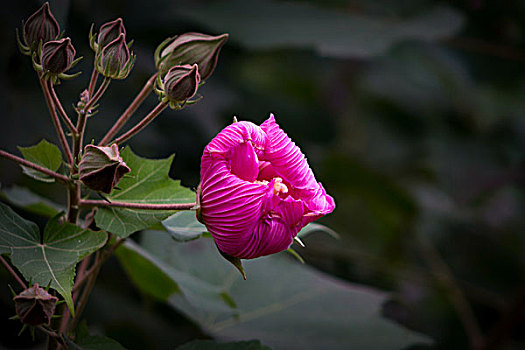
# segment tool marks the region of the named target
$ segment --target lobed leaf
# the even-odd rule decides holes
[[[49,284],[62,295],[72,313],[75,313],[71,294],[75,272],[75,265],[86,256],[102,247],[107,239],[107,234],[102,231],[93,231],[79,227],[69,223],[59,223],[60,216],[56,216],[47,223],[42,237],[36,224],[21,217],[5,204],[0,203],[0,254],[10,254],[11,261],[19,270],[26,280],[45,286]]]
[[[143,237],[140,249],[147,256],[152,257],[156,263],[151,265],[161,264],[167,270],[173,269],[203,283],[225,291],[236,305],[235,312],[225,312],[206,307],[202,302],[192,302],[185,293],[175,293],[168,298],[169,304],[197,323],[210,335],[222,341],[250,339],[259,339],[266,345],[277,348],[319,349],[323,348],[400,349],[416,343],[429,344],[431,340],[425,336],[406,329],[383,317],[381,313],[381,306],[387,299],[387,294],[373,289],[341,281],[287,258],[284,254],[243,261],[248,277],[246,281],[225,261],[220,257],[212,240],[201,239],[183,244],[174,242],[165,233],[148,231]]]

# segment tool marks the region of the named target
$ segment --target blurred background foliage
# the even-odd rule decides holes
[[[166,37],[194,30],[211,34],[230,33],[230,40],[223,49],[216,72],[199,91],[204,100],[179,112],[167,111],[131,142],[135,151],[143,157],[158,158],[177,153],[171,175],[192,188],[198,185],[200,156],[205,144],[235,117],[260,124],[272,111],[283,128],[305,152],[318,179],[336,200],[336,211],[320,221],[340,233],[340,241],[314,234],[305,239],[307,249],[296,249],[311,266],[342,279],[379,288],[392,294],[382,311],[385,316],[434,339],[436,348],[463,349],[475,345],[481,334],[487,348],[518,349],[525,347],[525,195],[525,1],[465,0],[460,1],[390,0],[203,1],[123,0],[110,1],[50,0],[52,10],[84,60],[78,66],[85,74],[56,88],[68,109],[88,82],[92,58],[87,38],[89,27],[122,16],[137,56],[136,67],[126,81],[115,81],[101,101],[100,112],[88,123],[88,138],[99,139],[154,71],[153,50]],[[207,337],[194,323],[134,288],[115,259],[103,271],[89,307],[88,320],[129,348],[162,348],[165,343],[174,347],[196,337]],[[56,143],[56,137],[37,82],[28,59],[18,53],[13,29],[41,5],[39,1],[6,1],[0,9],[0,80],[0,148],[16,153],[16,146],[34,145],[43,138]],[[63,203],[63,193],[53,185],[37,185],[4,159],[0,163],[0,181],[5,188],[17,183]],[[10,327],[15,335],[18,326],[5,320],[13,314],[7,288],[2,288],[1,327]],[[0,338],[2,346],[32,347],[30,339],[12,336]],[[157,103],[152,94],[132,120],[138,120]],[[9,279],[5,271],[0,269],[2,280]],[[38,216],[23,215],[42,223]]]

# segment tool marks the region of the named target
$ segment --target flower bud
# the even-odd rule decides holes
[[[16,312],[22,323],[28,325],[35,326],[44,324],[49,325],[51,320],[52,315],[53,315],[58,298],[50,294],[36,283],[32,287],[28,288],[13,298]]]
[[[54,40],[59,36],[60,32],[59,24],[51,13],[48,1],[41,8],[27,19],[23,26],[23,38],[26,46],[29,51],[36,51],[41,41],[45,43],[49,41]]]
[[[53,41],[49,41],[43,45],[41,55],[41,62],[42,68],[45,73],[59,74],[65,72],[72,66],[76,52],[71,42],[70,38],[64,38],[64,39]]]
[[[228,34],[224,34],[217,36],[212,36],[199,33],[186,33],[172,39],[168,39],[158,46],[155,55],[155,62],[158,70],[161,77],[165,75],[171,67],[178,65],[190,65],[197,64],[201,78],[204,81],[211,75],[216,66],[219,53],[222,47],[228,38]]]
[[[188,65],[172,67],[167,73],[163,80],[164,90],[165,94],[169,100],[178,103],[188,100],[196,94],[200,81],[200,77],[197,65],[195,64],[192,66]]]
[[[123,176],[131,171],[119,154],[118,146],[114,144],[110,147],[106,147],[90,145],[86,145],[79,167],[79,179],[88,187],[93,190],[103,192],[109,194]]]
[[[106,23],[101,26],[98,34],[96,43],[98,48],[98,50],[102,50],[105,46],[120,36],[120,34],[126,34],[126,30],[124,26],[122,18],[117,18],[116,20]]]
[[[106,77],[114,79],[122,79],[126,78],[132,69],[135,57],[130,51],[126,42],[124,33],[121,33],[117,38],[102,48],[96,55],[96,68],[99,73]]]

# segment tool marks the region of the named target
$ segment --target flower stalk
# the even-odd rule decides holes
[[[72,122],[62,105],[57,95],[53,85],[50,81],[47,81],[46,83],[51,94],[52,100],[63,120],[73,134],[77,134],[77,130],[75,126]]]
[[[119,132],[129,119],[140,106],[143,102],[150,94],[153,90],[153,86],[156,79],[158,73],[154,73],[148,80],[139,93],[128,107],[118,119],[112,127],[106,134],[100,142],[98,146],[103,146],[107,145],[110,140]]]
[[[39,76],[39,80],[45,97],[46,103],[52,117],[52,120],[58,135],[63,150],[66,156],[67,160],[73,169],[75,163],[72,155],[70,147],[68,143],[63,129],[56,111],[48,84]]]
[[[127,132],[116,139],[112,143],[120,145],[122,144],[138,133],[142,130],[156,118],[162,111],[168,107],[169,103],[167,102],[160,102],[144,119]]]

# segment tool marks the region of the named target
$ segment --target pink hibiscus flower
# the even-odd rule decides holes
[[[213,237],[220,251],[232,257],[250,259],[279,252],[287,249],[299,231],[307,224],[334,210],[335,204],[333,199],[316,180],[304,156],[300,150],[277,124],[272,114],[269,119],[259,126],[245,121],[234,123],[226,127],[206,146],[201,160],[200,211],[201,219]]]

